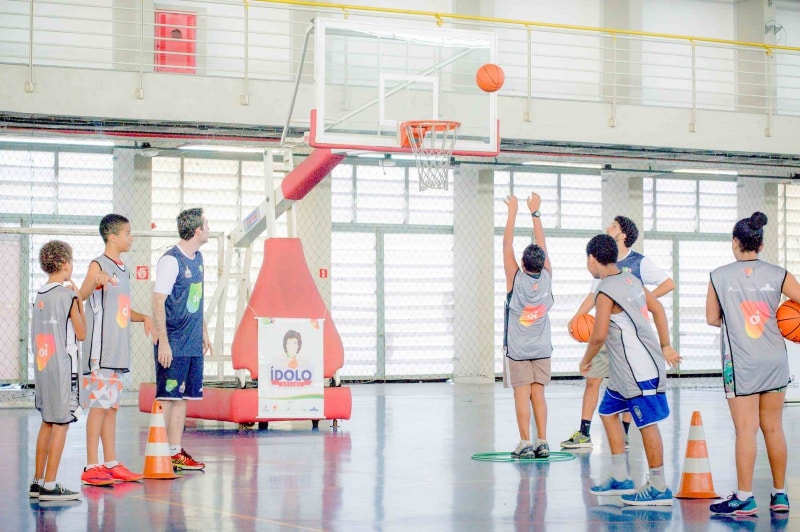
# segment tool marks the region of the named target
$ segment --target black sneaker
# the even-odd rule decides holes
[[[44,487],[40,487],[39,494],[39,500],[42,501],[76,500],[81,498],[81,494],[78,492],[72,491],[58,484],[57,483],[53,490],[49,490]]]
[[[32,498],[39,498],[40,494],[41,487],[37,482],[33,482],[30,484],[29,491],[29,497]]]

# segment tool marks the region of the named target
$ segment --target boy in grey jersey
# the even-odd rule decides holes
[[[732,237],[732,250],[736,261],[711,271],[707,294],[706,311],[707,324],[721,328],[720,342],[724,388],[736,436],[735,445],[738,489],[725,501],[710,505],[713,514],[740,516],[756,515],[758,510],[753,493],[753,478],[757,449],[757,431],[762,430],[773,480],[770,505],[771,512],[789,513],[789,502],[785,487],[787,447],[782,424],[782,415],[786,387],[791,380],[785,343],[778,328],[775,315],[783,294],[796,301],[800,301],[800,285],[795,277],[783,268],[760,260],[757,255],[763,248],[763,227],[767,222],[767,216],[757,211],[751,217],[740,220],[735,224]]]
[[[76,342],[84,339],[86,333],[83,309],[78,300],[76,286],[71,279],[73,267],[71,246],[61,241],[50,241],[41,248],[39,258],[42,270],[49,275],[47,283],[37,293],[32,312],[31,342],[34,347],[34,365],[36,389],[36,406],[43,416],[37,439],[34,479],[29,488],[29,496],[43,500],[72,500],[81,498],[80,493],[72,491],[55,482],[69,424],[77,420],[76,415],[79,409],[77,393],[78,352]]]
[[[593,237],[587,245],[587,268],[594,277],[601,279],[595,300],[596,314],[594,326],[580,368],[582,374],[586,375],[591,368],[592,360],[605,343],[609,353],[609,382],[599,409],[612,454],[612,468],[610,478],[590,490],[597,495],[620,495],[625,505],[672,505],[672,493],[665,483],[663,463],[663,444],[657,423],[670,415],[665,395],[666,377],[663,360],[667,359],[679,364],[680,358],[671,346],[666,315],[662,306],[632,273],[620,271],[617,265],[617,246],[612,237],[604,234]],[[648,479],[637,491],[628,474],[624,443],[624,430],[618,414],[630,411],[641,434],[649,469]],[[658,335],[653,332],[648,314],[652,312]]]
[[[650,259],[630,249],[638,241],[639,231],[634,221],[619,214],[604,232],[614,238],[618,248],[617,265],[621,271],[628,271],[641,280],[643,284],[654,287],[651,291],[655,297],[659,298],[671,292],[675,286],[674,281]],[[579,428],[566,440],[561,442],[562,448],[570,449],[577,448],[592,448],[592,443],[590,433],[592,417],[597,407],[602,382],[609,374],[608,352],[602,349],[594,361],[591,370],[585,377],[581,416]],[[594,306],[598,280],[594,280],[591,290],[568,323],[568,327],[571,337],[575,318],[591,311]],[[625,442],[628,447],[628,432],[631,421],[631,414],[624,413],[622,419],[626,435]]]
[[[84,396],[84,407],[89,409],[86,426],[87,463],[81,478],[85,485],[110,485],[117,482],[142,480],[142,474],[132,472],[117,460],[115,441],[116,421],[122,387],[122,376],[130,370],[130,322],[143,322],[145,333],[155,339],[152,322],[149,316],[137,312],[130,307],[130,274],[121,259],[121,254],[130,250],[133,240],[129,219],[117,214],[107,214],[99,223],[99,232],[105,243],[104,254],[93,260],[80,289],[81,300],[86,300],[87,324],[87,340],[83,345],[82,367]],[[99,446],[102,441],[104,463],[99,463]]]
[[[546,251],[544,230],[540,218],[541,197],[533,192],[526,201],[532,218],[534,243],[527,246],[523,253],[520,268],[513,250],[513,236],[518,207],[517,197],[509,196],[504,200],[509,210],[503,238],[503,257],[507,291],[504,340],[505,362],[514,394],[516,417],[521,441],[511,454],[515,457],[529,457],[544,458],[550,456],[549,446],[546,440],[547,406],[543,388],[550,382],[552,345],[550,330],[549,309],[553,305],[551,267]],[[530,429],[532,407],[537,433],[536,439],[532,441]]]

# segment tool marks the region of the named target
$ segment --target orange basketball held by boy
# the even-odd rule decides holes
[[[800,303],[792,300],[787,300],[779,306],[776,312],[776,318],[779,329],[784,338],[795,343],[800,343]]]
[[[594,324],[594,316],[590,314],[586,313],[575,318],[569,331],[571,337],[581,343],[587,343],[591,335]]]
[[[504,73],[501,67],[495,64],[488,63],[481,66],[476,73],[476,83],[481,90],[490,93],[495,92],[503,86],[504,82]]]

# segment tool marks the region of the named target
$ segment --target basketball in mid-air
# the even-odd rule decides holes
[[[779,329],[784,338],[796,343],[800,343],[800,303],[790,300],[788,300],[779,306],[776,312],[776,318]]]
[[[500,89],[504,83],[504,73],[501,67],[495,64],[488,63],[481,66],[476,73],[476,83],[481,90],[491,93]]]
[[[587,313],[576,317],[572,323],[572,326],[570,330],[570,335],[576,340],[583,343],[588,342],[594,325],[594,316]]]

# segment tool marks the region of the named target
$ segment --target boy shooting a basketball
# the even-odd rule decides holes
[[[549,310],[554,301],[551,289],[551,266],[546,251],[545,236],[540,217],[541,196],[533,192],[526,201],[532,218],[534,243],[527,246],[522,254],[521,267],[517,263],[513,248],[514,227],[518,209],[518,199],[514,196],[509,196],[504,200],[509,210],[503,240],[503,255],[507,292],[505,307],[505,328],[504,347],[510,383],[513,388],[515,409],[520,441],[512,453],[515,458],[546,458],[551,454],[546,440],[547,406],[543,388],[550,382],[552,349]],[[533,441],[530,430],[532,408],[538,437]]]
[[[86,427],[87,463],[81,478],[85,485],[108,485],[118,482],[142,480],[142,474],[132,472],[117,460],[115,445],[116,421],[122,389],[122,374],[129,372],[131,359],[129,322],[143,322],[145,334],[156,340],[151,318],[130,308],[130,273],[121,259],[121,254],[130,250],[133,240],[129,219],[117,214],[105,215],[99,225],[99,232],[105,244],[104,253],[92,261],[80,290],[81,300],[86,300],[88,342],[84,342],[82,366],[85,407],[89,408]],[[99,445],[102,441],[104,463],[99,463]]]
[[[587,269],[599,282],[595,302],[596,314],[594,326],[579,370],[585,375],[590,371],[594,357],[605,343],[609,353],[609,381],[599,411],[607,436],[612,455],[611,475],[604,482],[591,488],[596,495],[622,495],[623,503],[630,505],[672,505],[672,493],[665,483],[663,461],[663,444],[657,423],[670,415],[666,397],[666,377],[663,358],[679,364],[680,357],[671,346],[666,315],[662,306],[637,277],[629,272],[621,271],[617,265],[617,245],[611,236],[603,234],[592,237],[587,246]],[[630,411],[641,434],[649,469],[649,478],[637,491],[629,477],[625,452],[624,430],[618,414]],[[652,330],[648,313],[652,313],[658,334]]]

